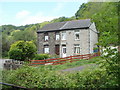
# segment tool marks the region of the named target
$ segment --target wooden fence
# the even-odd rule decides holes
[[[90,54],[81,55],[69,56],[70,57],[60,58],[49,59],[41,60],[30,60],[30,65],[34,66],[41,65],[54,65],[63,64],[69,62],[79,61],[81,59],[90,59],[97,56],[100,56],[100,52],[96,53]]]

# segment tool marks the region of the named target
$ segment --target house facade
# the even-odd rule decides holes
[[[42,29],[37,31],[38,39],[38,53],[40,54],[47,53],[53,55],[59,55],[61,57],[65,57],[73,55],[84,54],[89,54],[94,52],[93,48],[97,47],[96,43],[98,42],[98,33],[95,26],[95,24],[93,21],[92,23],[90,19],[86,19],[82,20],[78,20],[62,22],[53,23],[45,25]]]

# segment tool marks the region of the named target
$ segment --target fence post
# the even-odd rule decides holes
[[[82,58],[80,59],[83,59],[83,54],[82,56],[81,54]]]
[[[87,57],[88,57],[89,60],[90,58],[90,54],[89,53]]]
[[[70,56],[70,60],[71,58],[70,62],[72,63],[72,56]]]

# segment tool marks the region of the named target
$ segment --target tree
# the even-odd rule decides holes
[[[34,58],[34,57],[36,53],[36,47],[34,43],[32,42],[34,41],[18,41],[14,43],[13,43],[10,48],[9,53],[9,55],[10,59],[14,59],[23,61],[28,60]]]
[[[113,44],[115,45],[119,44],[118,41],[119,41],[117,36],[118,36],[119,31],[118,28],[118,3],[116,2],[103,2],[105,3],[101,2],[88,2],[90,3],[82,4],[80,7],[78,11],[77,11],[75,15],[77,19],[90,18],[94,21],[92,22],[95,22],[97,29],[100,32],[99,35],[100,33],[99,38],[99,42],[101,45],[102,46]]]
[[[1,38],[2,36],[2,55],[3,57],[7,57],[8,56],[8,52],[10,48],[10,46],[14,41],[13,37],[5,34],[3,32]]]

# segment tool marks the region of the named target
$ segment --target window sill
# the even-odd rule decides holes
[[[75,41],[80,41],[80,39],[75,39]]]
[[[48,40],[47,40],[43,42],[48,42]]]
[[[80,55],[80,53],[74,53],[74,55]]]

